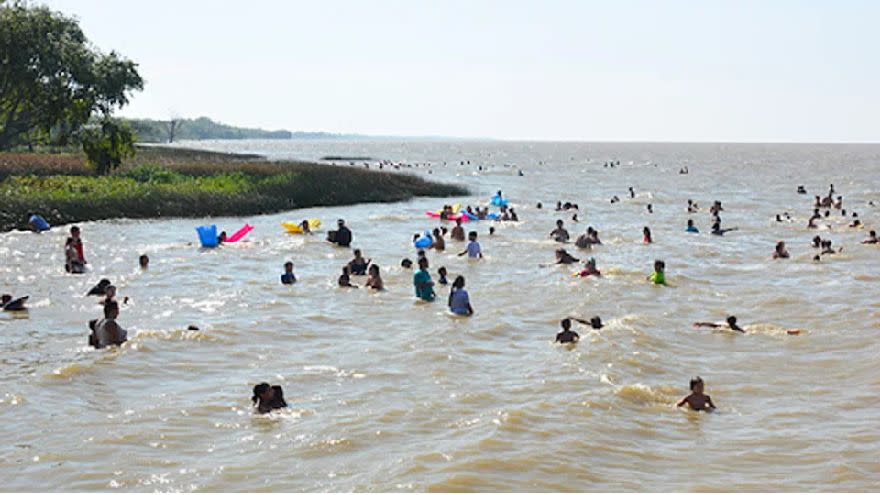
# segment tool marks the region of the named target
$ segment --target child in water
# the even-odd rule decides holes
[[[371,264],[368,270],[368,278],[366,283],[366,287],[376,290],[380,290],[380,291],[384,289],[384,285],[380,275],[380,271],[378,265]]]
[[[786,259],[790,257],[790,255],[786,249],[785,242],[779,241],[776,245],[775,250],[773,254],[773,259]]]
[[[665,262],[661,260],[655,260],[654,267],[654,271],[648,278],[653,284],[658,285],[666,285],[665,274]]]
[[[440,267],[438,270],[438,284],[443,285],[448,285],[447,276],[447,269],[444,267]]]
[[[650,228],[646,226],[643,229],[643,241],[645,244],[649,244],[653,242]]]
[[[704,411],[709,412],[713,411],[715,407],[710,397],[704,393],[704,383],[701,377],[697,376],[690,380],[690,387],[691,393],[682,399],[677,403],[676,407],[681,407],[687,404],[693,411]]]
[[[478,235],[476,231],[471,231],[468,236],[469,240],[466,250],[458,254],[458,256],[462,256],[467,254],[469,259],[480,259],[483,257],[480,245],[477,241]]]
[[[293,272],[294,264],[290,260],[284,264],[284,272],[281,276],[281,283],[285,285],[291,285],[296,282],[296,278]]]
[[[338,286],[345,288],[357,288],[356,285],[351,284],[349,266],[342,266],[342,273],[338,279]]]
[[[693,219],[689,219],[687,223],[687,225],[686,232],[691,233],[699,233],[699,230],[695,227]]]

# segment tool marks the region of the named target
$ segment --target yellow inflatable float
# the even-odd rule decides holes
[[[295,234],[303,234],[302,222],[298,223],[292,222],[285,222],[280,224],[288,233]],[[321,223],[320,219],[308,219],[307,221],[310,231],[314,231],[320,227]]]

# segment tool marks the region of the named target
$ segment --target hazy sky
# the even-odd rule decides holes
[[[868,1],[530,1],[285,1],[49,0],[47,5],[78,17],[88,37],[104,51],[114,49],[138,62],[146,85],[123,114],[157,118],[206,116],[231,124],[285,129],[391,135],[417,135],[569,140],[736,141],[879,141],[880,35],[880,2]]]

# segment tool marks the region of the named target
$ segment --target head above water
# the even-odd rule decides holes
[[[345,223],[344,219],[338,219],[337,222],[338,227],[342,227],[346,224]]]
[[[465,284],[465,278],[460,275],[455,278],[452,287],[458,289],[464,288]]]
[[[699,376],[694,376],[690,381],[689,387],[692,392],[698,393],[702,393],[704,388],[704,383],[703,379]]]
[[[560,322],[562,329],[566,331],[570,330],[571,326],[571,321],[569,318],[565,318]]]
[[[284,263],[284,268],[286,272],[292,272],[292,271],[294,267],[294,263],[292,261],[288,261]]]
[[[409,259],[408,258],[404,258],[401,262],[401,267],[406,268],[408,269],[412,267],[412,261]]]
[[[419,268],[423,270],[427,269],[429,264],[427,258],[423,257],[419,258],[418,263]]]
[[[594,316],[594,317],[590,319],[590,326],[594,329],[599,329],[603,327],[604,326],[600,317],[598,316]]]
[[[254,386],[252,400],[253,404],[257,404],[258,401],[266,401],[271,400],[274,394],[273,389],[268,383],[264,382]]]
[[[737,319],[735,316],[731,315],[726,318],[726,322],[731,326],[736,325],[737,321]]]
[[[139,266],[142,268],[147,268],[149,264],[150,260],[148,256],[149,255],[143,254],[139,256]]]

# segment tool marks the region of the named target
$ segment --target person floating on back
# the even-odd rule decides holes
[[[697,376],[690,380],[690,387],[691,393],[682,399],[677,403],[676,407],[681,407],[687,404],[693,411],[703,411],[710,412],[714,410],[715,406],[709,396],[704,394],[704,383],[701,377]]]

